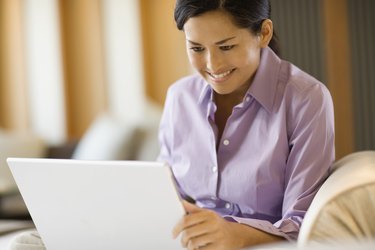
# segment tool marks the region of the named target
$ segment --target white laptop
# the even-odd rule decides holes
[[[172,230],[176,223],[184,215],[184,210],[177,194],[169,168],[164,163],[133,161],[91,161],[46,159],[9,158],[7,161],[17,185],[40,235],[48,250],[83,250],[88,249],[109,250],[122,249],[135,250],[160,249],[167,250],[181,249],[180,239],[172,240]]]

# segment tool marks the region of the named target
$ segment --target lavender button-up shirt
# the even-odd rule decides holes
[[[213,98],[213,89],[199,76],[189,76],[178,81],[169,88],[160,127],[159,137],[161,145],[161,150],[158,160],[167,162],[171,166],[182,196],[188,195],[194,198],[199,206],[213,210],[230,220],[236,221],[291,240],[296,239],[305,213],[319,188],[328,175],[330,166],[334,160],[334,120],[332,99],[328,90],[324,85],[295,66],[277,57],[270,48],[262,49],[260,64],[253,81],[242,102],[235,107],[227,121],[219,146],[216,150],[218,132],[214,118],[216,107]]]

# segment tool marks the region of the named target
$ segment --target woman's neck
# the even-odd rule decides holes
[[[234,106],[235,106],[242,102],[250,86],[250,82],[245,84],[240,88],[233,92],[228,94],[219,94],[215,92],[214,93],[214,101],[218,108],[218,109],[223,108],[227,110],[228,109],[232,110]]]

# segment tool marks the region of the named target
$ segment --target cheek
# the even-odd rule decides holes
[[[197,69],[202,69],[200,68],[204,67],[204,61],[201,56],[191,53],[188,53],[188,58],[190,62],[190,63],[193,67]]]
[[[238,67],[255,67],[259,64],[260,56],[260,51],[249,50],[247,53],[243,53],[239,55],[234,59]]]

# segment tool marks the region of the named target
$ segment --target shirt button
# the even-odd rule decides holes
[[[213,166],[212,169],[213,172],[216,173],[218,169],[217,166]]]
[[[223,143],[225,146],[229,145],[229,140],[225,139],[223,142]]]
[[[246,102],[249,102],[250,101],[250,97],[246,97]]]
[[[231,208],[231,204],[230,203],[226,203],[225,206],[226,209],[230,209]]]

